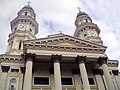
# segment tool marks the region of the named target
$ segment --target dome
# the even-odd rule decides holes
[[[33,12],[34,12],[33,8],[29,5],[25,5],[21,10],[26,10],[24,11],[29,10]]]
[[[84,12],[80,11],[79,12],[77,15],[77,17],[84,15],[85,15],[89,16]]]
[[[31,12],[35,17],[35,13],[33,8],[29,5],[25,5],[18,13],[18,15],[21,15],[22,12],[27,12],[25,11]]]

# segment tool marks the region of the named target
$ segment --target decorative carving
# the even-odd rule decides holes
[[[1,66],[2,68],[2,72],[8,72],[10,68],[10,66]]]
[[[80,70],[78,69],[72,69],[72,74],[80,74]]]
[[[93,74],[94,74],[97,75],[95,74],[103,75],[103,70],[101,69],[93,69]]]
[[[25,73],[26,67],[20,67],[22,73]]]
[[[76,58],[75,62],[79,64],[81,63],[85,63],[86,57],[87,56],[79,56],[79,54]]]
[[[107,64],[107,61],[108,57],[99,57],[98,60],[98,64],[102,65],[103,64]]]
[[[36,56],[34,52],[34,54],[30,53],[25,53],[25,60],[29,61],[28,60],[34,61],[35,60],[35,56]]]
[[[52,55],[51,58],[52,62],[60,62],[61,60],[62,55],[59,55],[55,54],[57,55]]]
[[[112,70],[112,72],[114,75],[118,75],[119,74],[119,70]]]

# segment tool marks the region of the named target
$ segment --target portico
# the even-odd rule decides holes
[[[73,81],[72,82],[76,79],[73,78],[73,75],[77,75],[79,76],[78,80],[81,85],[80,84],[80,89],[84,88],[84,90],[92,90],[92,88],[96,88],[97,90],[97,85],[92,86],[90,85],[90,81],[88,80],[90,73],[87,72],[89,72],[87,66],[88,68],[88,66],[90,62],[93,63],[98,63],[96,62],[100,59],[98,58],[96,58],[96,61],[89,61],[92,60],[88,57],[84,56],[79,56],[79,55],[75,57],[69,57],[62,55],[55,54],[48,56],[43,56],[30,53],[26,53],[25,57],[26,61],[26,69],[24,81],[24,89],[22,90],[32,90],[32,88],[36,86],[33,85],[35,85],[33,81],[34,81],[32,77],[35,75],[42,77],[40,76],[47,76],[45,77],[49,76],[49,74],[53,75],[53,77],[51,81],[51,77],[50,77],[48,86],[43,85],[42,89],[43,88],[51,88],[51,90],[62,90],[64,89],[64,85],[63,87],[61,79],[64,76],[68,76],[68,75],[72,77]],[[73,88],[73,90],[75,90],[75,87],[77,87],[77,85],[78,84],[75,83],[71,84],[71,88]],[[54,85],[54,87],[55,88],[51,87],[51,82],[53,87]],[[75,73],[75,68],[77,71],[77,73]],[[41,71],[38,73],[36,72]],[[44,72],[43,70],[44,67]],[[95,78],[97,77],[92,77]],[[106,77],[105,78],[107,81]],[[51,71],[50,69],[51,67]],[[74,68],[74,72],[73,70]],[[67,73],[66,71],[67,69]],[[82,82],[81,80],[82,78]],[[67,86],[66,88],[68,88]],[[41,67],[43,68],[40,68]],[[96,84],[96,81],[95,82]]]

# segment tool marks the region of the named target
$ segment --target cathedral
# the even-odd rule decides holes
[[[6,52],[5,53],[0,55],[0,90],[120,90],[120,74],[118,68],[119,62],[116,60],[112,60],[107,57],[106,52],[107,47],[103,45],[103,42],[99,36],[100,32],[101,31],[97,25],[97,24],[93,23],[91,17],[87,14],[84,12],[80,10],[79,11],[76,17],[75,23],[76,29],[73,36],[62,34],[64,33],[53,34],[43,38],[36,38],[35,34],[37,34],[39,30],[38,29],[39,25],[36,20],[36,15],[34,10],[29,4],[25,6],[17,13],[17,17],[10,22],[11,28],[11,32],[9,35],[8,43]]]

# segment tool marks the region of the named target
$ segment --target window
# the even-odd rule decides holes
[[[32,33],[32,29],[28,29],[31,31]]]
[[[19,72],[19,69],[11,69],[11,72]]]
[[[91,85],[95,85],[94,79],[92,78],[88,78],[90,86]]]
[[[34,77],[34,85],[49,85],[49,77]]]
[[[25,15],[27,15],[27,12],[25,12]]]
[[[20,40],[19,46],[19,50],[21,50],[21,42]]]
[[[84,37],[88,35],[86,34],[84,34]]]
[[[17,30],[17,28],[13,29],[16,30]]]
[[[88,79],[90,85],[95,85],[95,83],[94,78],[90,77]],[[83,82],[81,77],[81,83],[83,86]]]
[[[62,84],[63,85],[73,85],[72,78],[68,77],[63,77],[61,78]]]
[[[14,78],[13,77],[10,81],[9,88],[9,90],[16,90],[17,89],[16,84],[17,84],[17,80]]]

